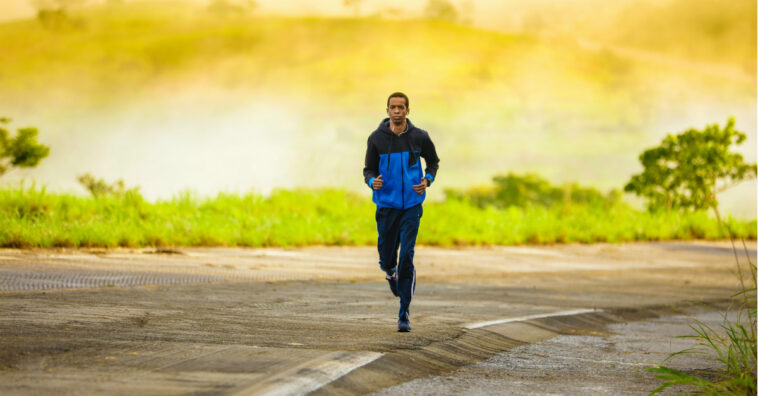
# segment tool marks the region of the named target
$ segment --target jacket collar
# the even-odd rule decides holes
[[[381,122],[378,129],[379,130],[387,133],[394,134],[390,127],[390,121],[389,117],[385,117]],[[411,119],[406,118],[406,130],[401,133],[400,135],[402,135],[409,132],[413,129],[415,128],[415,127],[410,120]]]

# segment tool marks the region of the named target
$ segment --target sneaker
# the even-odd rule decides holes
[[[397,275],[396,271],[391,274],[387,273],[385,277],[389,284],[390,289],[392,293],[395,297],[398,297],[397,285],[398,281]]]
[[[411,330],[410,324],[408,319],[402,320],[404,319],[400,319],[399,321],[398,319],[398,332],[410,332]]]

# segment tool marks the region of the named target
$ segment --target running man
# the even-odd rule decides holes
[[[385,273],[392,293],[401,299],[398,320],[398,332],[410,332],[409,306],[415,289],[416,277],[413,261],[416,238],[423,211],[422,204],[425,198],[425,191],[435,179],[439,161],[435,148],[427,132],[414,126],[406,117],[409,113],[409,98],[401,92],[395,92],[388,97],[386,111],[388,116],[368,138],[364,172],[365,183],[373,190],[373,202],[377,205],[376,218],[378,237],[379,266]],[[420,157],[424,157],[426,168],[422,174]],[[398,246],[400,250],[398,263]]]

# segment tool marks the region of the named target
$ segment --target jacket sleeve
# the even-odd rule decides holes
[[[370,188],[374,178],[378,176],[379,156],[375,146],[372,142],[370,136],[367,142],[367,147],[365,159],[363,173],[365,182]]]
[[[422,144],[421,156],[424,158],[426,166],[425,171],[425,177],[429,179],[430,183],[435,180],[439,162],[439,158],[437,155],[435,147],[428,134],[427,134]]]

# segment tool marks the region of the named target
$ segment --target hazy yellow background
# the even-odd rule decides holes
[[[384,115],[384,102],[391,91],[401,90],[411,95],[411,120],[432,133],[442,160],[433,199],[442,198],[441,189],[486,184],[495,173],[534,171],[557,183],[575,181],[605,189],[622,187],[631,174],[640,170],[636,155],[659,142],[665,134],[737,117],[737,128],[748,133],[748,142],[740,149],[751,163],[756,161],[756,121],[755,2],[699,0],[682,10],[683,1],[621,0],[454,1],[464,25],[422,21],[426,1],[363,1],[358,11],[344,7],[342,1],[257,1],[259,7],[250,15],[214,15],[203,1],[102,5],[70,11],[84,22],[82,29],[59,32],[42,29],[27,1],[1,0],[0,46],[6,59],[0,67],[0,114],[13,118],[17,126],[38,125],[41,140],[52,147],[51,155],[36,169],[8,174],[0,183],[34,180],[54,190],[82,191],[75,176],[87,172],[112,180],[122,177],[128,185],[139,185],[148,198],[168,197],[187,188],[204,195],[222,191],[269,191],[275,187],[332,186],[364,191],[361,173],[366,138]],[[756,218],[756,183],[750,181],[721,197],[729,213]]]

